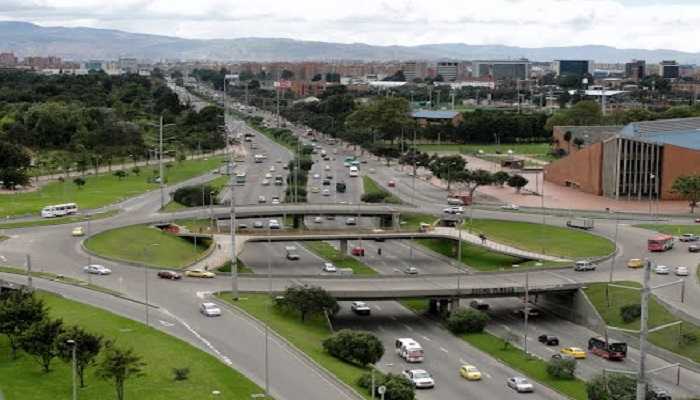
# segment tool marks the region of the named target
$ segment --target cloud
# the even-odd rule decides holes
[[[697,28],[700,24],[700,2],[680,0],[660,2],[655,1],[603,0],[500,0],[478,1],[433,0],[429,2],[417,0],[355,0],[351,2],[336,0],[271,0],[256,2],[237,0],[123,0],[107,3],[102,0],[0,0],[0,19],[13,19],[29,21],[44,25],[85,26],[196,38],[275,37],[350,43],[357,42],[386,45],[411,45],[431,43],[461,42],[472,44],[501,44],[528,47],[597,44],[626,48],[667,48],[690,51],[700,51],[700,43],[691,39],[697,36]]]

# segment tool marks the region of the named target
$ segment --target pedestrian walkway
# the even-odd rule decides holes
[[[227,234],[214,234],[212,237],[214,249],[206,257],[187,268],[191,270],[193,269],[212,270],[221,266],[231,259],[231,236]],[[238,255],[242,252],[244,244],[248,240],[248,236],[240,235],[236,235],[236,255]]]

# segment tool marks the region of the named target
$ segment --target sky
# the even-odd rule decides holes
[[[266,0],[262,1],[214,0],[0,0],[0,20],[16,20],[32,22],[45,26],[94,27],[202,39],[250,37],[274,37],[347,43],[358,42],[379,45],[413,45],[435,43],[500,44],[526,47],[562,46],[591,44],[613,46],[620,48],[668,49],[696,52],[700,51],[700,0],[381,0]]]

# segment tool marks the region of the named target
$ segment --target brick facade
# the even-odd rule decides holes
[[[665,143],[663,151],[662,165],[661,172],[662,176],[661,183],[661,196],[662,200],[680,200],[679,196],[671,190],[674,180],[680,176],[687,175],[700,174],[700,151],[676,146]]]
[[[571,155],[551,163],[544,168],[546,180],[560,185],[576,188],[584,192],[598,195],[602,195],[602,166],[603,146],[600,142],[588,146],[574,152]]]

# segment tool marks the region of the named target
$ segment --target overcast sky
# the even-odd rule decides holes
[[[408,45],[455,42],[474,44],[501,44],[532,47],[593,44],[603,44],[622,48],[671,49],[698,52],[700,47],[700,0],[366,0],[128,0],[0,0],[0,19],[28,21],[47,26],[84,26],[196,38],[276,37],[349,43],[356,42],[384,45]]]

